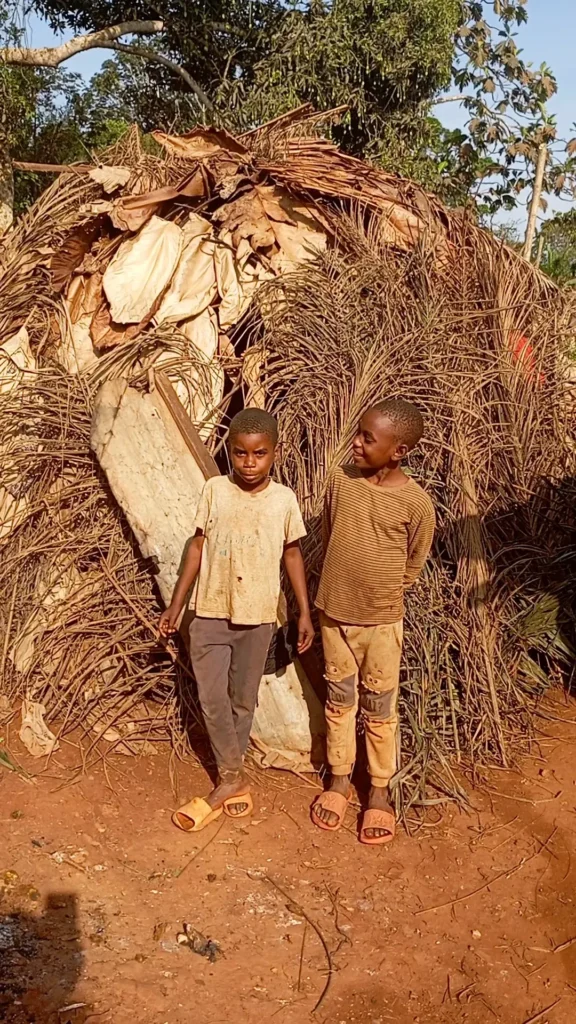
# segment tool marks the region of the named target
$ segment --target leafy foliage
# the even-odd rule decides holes
[[[557,89],[553,74],[544,63],[536,70],[524,61],[517,36],[527,18],[526,0],[209,0],[168,0],[152,6],[145,0],[132,0],[128,7],[115,0],[33,0],[33,6],[57,30],[89,31],[130,18],[163,18],[165,33],[145,44],[182,66],[214,104],[209,111],[179,76],[165,67],[123,53],[106,62],[87,90],[66,81],[67,101],[54,103],[42,92],[42,124],[34,113],[34,140],[47,134],[50,149],[62,136],[64,151],[72,141],[84,151],[135,119],[143,128],[185,129],[203,119],[217,120],[235,130],[250,128],[309,100],[320,110],[346,103],[350,111],[333,130],[334,138],[348,151],[417,179],[453,205],[478,205],[480,215],[514,208],[522,191],[532,182],[537,148],[544,141],[550,149],[544,191],[564,194],[573,187],[576,142],[560,143],[546,105]],[[433,104],[451,99],[448,88],[464,106],[469,116],[464,130],[445,130]],[[63,80],[53,77],[45,89],[62,90]]]
[[[558,89],[551,69],[544,63],[536,70],[524,60],[517,41],[518,30],[527,20],[526,0],[469,0],[463,4],[464,19],[456,34],[453,81],[470,116],[465,130],[445,137],[445,156],[451,171],[450,191],[455,195],[476,197],[481,211],[493,213],[502,208],[510,210],[516,206],[519,195],[532,181],[538,148],[543,142],[550,149],[544,191],[560,194],[572,185],[576,163],[571,155],[576,144],[559,142],[554,118],[548,114],[546,104]],[[488,24],[490,11],[498,18],[495,25]],[[458,147],[458,159],[453,158]]]
[[[576,284],[576,210],[572,209],[568,212],[559,214],[544,223],[541,230],[536,245],[537,249],[542,239],[541,268],[559,284]]]
[[[125,131],[129,121],[111,118],[105,99],[108,82],[87,88],[82,76],[62,69],[9,66],[0,64],[0,142],[16,161],[51,163],[63,163],[91,159],[94,151],[109,144]],[[15,177],[14,207],[16,215],[27,208],[47,185],[46,175],[29,172],[18,172]],[[21,45],[23,33],[13,19],[13,12],[9,7],[0,5],[0,45]]]
[[[450,81],[454,33],[458,25],[460,6],[458,0],[335,0],[331,4],[314,1],[303,7],[293,4],[269,42],[269,53],[255,65],[248,83],[240,76],[224,81],[218,91],[219,106],[230,111],[238,126],[251,127],[309,100],[318,110],[349,104],[351,113],[335,131],[336,138],[349,152],[370,157],[387,166],[405,169],[432,133],[427,121],[428,100]]]

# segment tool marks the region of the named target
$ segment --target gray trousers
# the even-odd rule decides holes
[[[229,620],[195,617],[190,627],[190,654],[204,720],[220,776],[239,772],[248,744],[260,684],[274,627],[273,623],[251,626],[234,625]]]

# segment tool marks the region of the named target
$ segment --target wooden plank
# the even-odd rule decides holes
[[[161,371],[157,371],[154,376],[157,389],[172,417],[185,443],[207,479],[221,475],[217,464],[202,441],[192,421],[178,397],[167,375]]]

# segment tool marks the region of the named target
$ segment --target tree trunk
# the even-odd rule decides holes
[[[14,194],[14,183],[12,163],[8,143],[0,129],[0,238],[11,227],[13,220]]]
[[[523,250],[524,257],[531,262],[533,242],[536,230],[538,212],[540,203],[547,160],[548,152],[546,144],[542,144],[539,146],[533,190],[529,210],[525,240]]]

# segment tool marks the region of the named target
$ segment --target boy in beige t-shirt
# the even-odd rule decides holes
[[[195,798],[174,814],[173,821],[186,831],[198,831],[224,812],[237,817],[250,813],[252,802],[243,766],[261,678],[276,620],[280,586],[280,566],[283,561],[299,607],[298,652],[302,653],[311,647],[314,633],[310,615],[304,565],[299,542],[306,532],[294,492],[269,478],[277,442],[277,423],[271,415],[259,409],[247,409],[235,416],[230,424],[229,443],[233,474],[208,480],[201,496],[194,523],[195,531],[170,605],[160,618],[160,632],[166,636],[174,632],[188,593],[198,576],[195,616],[190,629],[190,654],[203,715],[219,772],[218,786],[205,798]]]

